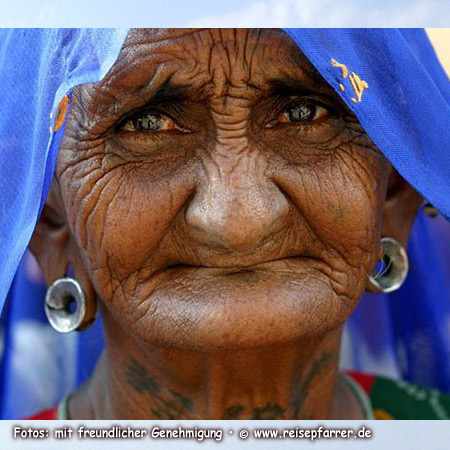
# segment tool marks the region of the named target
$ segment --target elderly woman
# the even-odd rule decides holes
[[[381,106],[377,114],[367,115],[381,89],[382,55],[340,52],[332,40],[319,49],[313,44],[320,32],[289,30],[139,30],[129,31],[119,53],[106,75],[87,83],[77,83],[61,101],[53,125],[52,147],[59,151],[51,187],[29,245],[47,281],[46,311],[51,324],[60,331],[82,330],[91,324],[98,307],[104,322],[106,347],[90,380],[61,403],[59,416],[77,419],[130,418],[265,418],[354,419],[372,417],[368,400],[357,383],[337,369],[343,325],[365,291],[393,291],[401,285],[407,275],[408,261],[405,249],[412,223],[425,197],[446,213],[442,192],[434,196],[431,181],[409,169],[421,155],[399,154],[398,144],[404,135],[380,129],[380,119],[390,120]],[[407,102],[401,82],[387,72],[383,83],[391,83],[392,101]],[[420,119],[402,132],[406,135],[421,134]],[[417,92],[415,108],[428,108]],[[341,35],[341,48],[355,36]],[[449,144],[448,127],[440,138]],[[434,125],[449,124],[448,116]],[[355,58],[367,58],[358,67]]]

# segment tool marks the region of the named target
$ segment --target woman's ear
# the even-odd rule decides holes
[[[86,310],[80,330],[88,326],[95,318],[97,307],[95,290],[87,272],[81,260],[80,253],[71,234],[64,212],[64,206],[56,180],[51,189],[47,200],[33,234],[29,247],[36,259],[43,273],[48,286],[59,278],[66,277],[69,264],[74,272],[74,276],[81,285],[86,299]]]
[[[417,212],[423,203],[423,199],[419,193],[406,181],[401,176],[395,169],[391,168],[391,172],[388,181],[388,185],[386,199],[383,210],[383,223],[382,236],[391,237],[399,241],[406,248],[411,228],[414,222]]]
[[[58,187],[56,182],[54,182],[38,222],[32,236],[29,247],[39,264],[48,285],[57,279],[65,275],[69,263],[68,258],[69,230],[65,218],[63,206]]]

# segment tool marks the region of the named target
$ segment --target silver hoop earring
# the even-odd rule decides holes
[[[56,280],[47,290],[45,300],[45,312],[49,322],[55,330],[62,333],[66,333],[82,329],[86,318],[87,309],[86,302],[86,297],[80,284],[77,280],[68,277]]]
[[[400,288],[403,284],[407,276],[409,269],[409,263],[407,254],[403,246],[395,239],[388,237],[381,238],[381,244],[383,252],[383,256],[373,272],[369,277],[369,282],[372,288],[376,291],[387,293],[392,292]]]

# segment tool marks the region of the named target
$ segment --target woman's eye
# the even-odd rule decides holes
[[[311,123],[323,120],[329,116],[329,111],[324,107],[318,104],[311,101],[304,101],[289,105],[278,117],[277,120],[278,123]]]
[[[174,130],[185,131],[180,127],[169,117],[165,115],[158,113],[152,113],[144,113],[135,116],[127,120],[120,128],[121,130],[135,132],[160,132]]]

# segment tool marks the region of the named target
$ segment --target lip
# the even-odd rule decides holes
[[[193,284],[217,283],[218,290],[220,285],[225,286],[235,286],[245,290],[246,284],[251,285],[258,283],[262,285],[272,279],[296,279],[299,277],[303,277],[306,271],[318,269],[324,273],[328,272],[327,267],[318,258],[314,258],[303,256],[295,256],[266,261],[255,264],[244,265],[240,266],[232,265],[222,265],[218,266],[206,265],[193,265],[182,263],[178,263],[170,266],[157,272],[153,275],[153,286],[157,287],[168,282]]]
[[[230,275],[242,273],[251,273],[261,271],[285,272],[291,270],[295,271],[299,264],[304,265],[305,261],[319,261],[315,258],[303,256],[293,256],[291,257],[285,257],[273,260],[262,261],[262,262],[245,265],[229,265],[225,264],[219,265],[198,265],[182,263],[171,265],[164,270],[169,271],[187,271],[191,270],[196,271],[200,270],[208,272],[212,275]]]
[[[290,341],[336,325],[342,314],[348,312],[348,306],[338,299],[329,280],[326,262],[314,257],[294,256],[243,266],[230,266],[224,267],[192,265],[181,263],[161,270],[136,292],[139,303],[133,313],[147,309],[151,313],[135,316],[138,324],[137,332],[150,342],[156,340],[170,346],[208,351],[212,349],[257,346]]]

